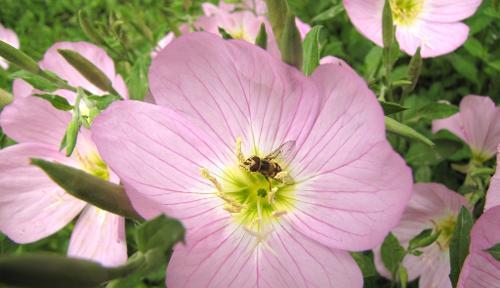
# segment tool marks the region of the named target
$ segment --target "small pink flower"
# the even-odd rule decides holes
[[[69,158],[59,151],[59,146],[71,117],[71,113],[55,109],[49,102],[30,95],[37,93],[41,93],[22,80],[16,80],[14,84],[14,102],[6,107],[0,115],[0,124],[4,132],[20,144],[0,150],[0,230],[17,243],[30,243],[46,237],[60,230],[81,213],[71,236],[68,255],[91,259],[108,266],[122,265],[127,258],[123,218],[89,205],[71,196],[49,179],[43,171],[29,163],[30,158],[40,158],[60,162],[80,169],[115,183],[120,181],[101,159],[91,139],[89,130],[82,128],[73,155]],[[98,95],[105,93],[91,84],[64,60],[56,51],[62,48],[77,51],[101,69],[112,81],[115,88],[122,96],[127,97],[127,91],[122,78],[115,73],[113,62],[102,49],[86,42],[60,42],[50,48],[41,62],[40,66],[53,72],[73,85],[82,87]],[[68,101],[73,103],[76,95],[72,92],[60,90],[54,93],[67,97]],[[81,104],[81,112],[85,113],[86,106]]]
[[[495,174],[491,179],[486,197],[485,208],[484,206],[485,211],[490,208],[497,206],[500,206],[500,144],[497,148],[497,165]]]
[[[468,95],[461,100],[460,107],[460,112],[448,118],[440,120],[433,121],[433,131],[436,132],[442,129],[446,129],[453,133],[470,146],[474,157],[479,161],[484,161],[495,155],[496,149],[500,141],[500,108],[495,107],[494,103],[488,96],[482,96]]]
[[[346,63],[320,65],[312,77],[307,77],[254,45],[239,40],[225,41],[211,33],[195,32],[176,39],[153,60],[149,75],[152,95],[160,106],[134,101],[115,102],[95,120],[92,131],[94,140],[103,158],[121,179],[150,201],[162,212],[182,220],[187,230],[186,246],[176,246],[167,272],[167,287],[362,287],[362,276],[355,262],[345,250],[363,250],[372,248],[380,243],[391,227],[397,224],[411,193],[411,172],[399,155],[394,152],[386,140],[383,113],[374,95],[363,80]],[[248,172],[240,166],[251,154],[263,157],[286,141],[295,141],[295,147],[289,155],[275,160],[283,167],[282,181],[272,180],[272,188],[261,174]],[[141,213],[148,212],[143,202],[135,205]]]
[[[469,29],[466,25],[460,22],[474,14],[482,0],[458,0],[454,1],[446,0],[390,0],[393,18],[396,29],[396,38],[402,50],[411,55],[415,53],[418,47],[421,47],[421,57],[435,57],[452,52],[463,44],[467,38]],[[351,20],[357,29],[366,37],[378,45],[383,47],[382,38],[382,14],[385,0],[344,0],[344,5]]]
[[[14,31],[11,30],[4,27],[0,24],[0,40],[16,48],[20,48],[19,40],[17,36]],[[1,57],[0,58],[0,67],[4,69],[6,69],[9,67],[9,63],[6,61]]]
[[[471,232],[471,242],[468,255],[464,263],[459,277],[458,288],[487,288],[500,287],[500,262],[491,256],[486,250],[499,243],[500,243],[500,230],[497,228],[500,227],[500,206],[495,206],[486,211],[477,221],[474,225]]]
[[[457,216],[462,206],[468,205],[466,199],[457,193],[448,189],[443,184],[430,183],[426,184],[415,184],[412,196],[408,205],[398,226],[391,231],[400,241],[403,247],[407,247],[410,240],[421,232],[426,229],[434,229],[434,232],[441,231],[441,234],[436,242],[425,248],[418,249],[424,253],[419,256],[407,255],[403,261],[403,266],[407,269],[409,280],[412,281],[419,277],[419,287],[448,288],[452,288],[449,276],[450,270],[449,247],[449,243],[454,229]],[[387,278],[391,278],[391,273],[387,270],[382,262],[380,254],[380,246],[375,251],[375,261],[376,267],[380,274]]]

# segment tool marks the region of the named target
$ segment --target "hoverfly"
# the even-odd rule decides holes
[[[283,178],[278,176],[283,176],[282,168],[275,160],[279,159],[287,160],[288,156],[292,153],[295,147],[296,141],[286,141],[277,148],[263,158],[261,158],[258,156],[254,155],[248,158],[243,162],[241,166],[248,171],[251,172],[259,173],[265,177],[267,181],[271,184],[270,179],[274,179],[280,182],[283,182]]]

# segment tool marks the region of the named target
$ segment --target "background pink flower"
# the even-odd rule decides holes
[[[16,48],[19,48],[20,46],[19,40],[17,36],[14,31],[11,30],[4,27],[0,24],[0,40],[7,43]],[[9,67],[9,63],[6,61],[1,57],[0,58],[0,67],[4,69],[6,69]]]
[[[33,242],[53,234],[65,226],[81,212],[70,239],[68,255],[91,259],[109,266],[122,265],[127,258],[123,218],[89,205],[71,196],[49,179],[45,173],[37,167],[30,165],[29,158],[40,158],[60,162],[80,169],[115,183],[119,182],[117,176],[109,170],[100,157],[90,137],[90,131],[82,127],[73,156],[69,158],[59,151],[59,147],[72,113],[55,109],[49,102],[30,95],[40,91],[34,91],[30,85],[20,79],[14,82],[14,102],[3,109],[0,115],[0,125],[7,135],[20,143],[0,151],[0,230],[13,240],[20,243]],[[123,96],[127,97],[127,90],[121,77],[115,73],[113,62],[102,49],[88,43],[80,42],[76,43],[62,42],[54,45],[48,50],[39,66],[54,72],[74,86],[81,86],[92,93],[105,94],[85,79],[57,53],[57,49],[63,48],[77,51],[100,68],[113,82],[113,86]],[[54,92],[66,97],[73,104],[75,96],[73,92],[61,90]]]
[[[460,112],[448,118],[433,121],[432,130],[436,132],[442,129],[446,129],[450,131],[467,143],[470,147],[474,156],[478,158],[477,160],[483,161],[488,159],[495,155],[496,149],[500,141],[500,109],[496,107],[494,102],[487,96],[468,95],[461,100],[460,105]]]
[[[419,256],[407,255],[402,264],[407,269],[409,281],[412,281],[420,277],[419,283],[419,287],[447,288],[451,288],[451,282],[449,278],[450,269],[449,248],[449,241],[454,230],[455,222],[461,207],[467,205],[466,199],[457,193],[448,189],[442,184],[431,183],[425,184],[418,183],[414,184],[413,193],[409,203],[398,226],[391,231],[406,249],[410,240],[426,229],[440,230],[441,233],[437,241],[430,246],[420,249],[424,253]],[[382,261],[380,253],[380,246],[375,251],[375,261],[376,267],[380,274],[387,278],[391,278],[391,274],[385,267]]]
[[[459,277],[458,288],[483,288],[500,287],[500,262],[491,256],[486,250],[499,243],[500,243],[500,230],[497,228],[500,227],[500,206],[495,206],[485,212],[477,221],[474,225],[471,232],[471,241],[469,253],[464,263]]]
[[[345,250],[366,250],[378,245],[392,226],[396,225],[411,192],[411,174],[409,169],[386,141],[383,113],[374,95],[360,77],[344,63],[321,65],[310,79],[255,46],[243,41],[226,41],[210,33],[191,33],[175,40],[154,59],[149,75],[151,92],[159,106],[133,101],[116,102],[96,119],[93,128],[93,137],[102,156],[123,181],[161,208],[164,213],[181,219],[187,230],[186,246],[176,246],[167,273],[167,286],[172,287],[198,287],[202,284],[215,287],[362,287],[362,277],[358,267]],[[263,156],[287,140],[296,140],[293,160],[282,164],[294,180],[294,186],[278,187],[274,203],[258,195],[258,191],[268,191],[268,184],[260,175],[244,173],[238,165],[236,149],[237,138],[242,140],[242,152],[249,157],[253,152]],[[200,175],[200,167],[205,169],[215,178],[210,181]],[[259,217],[257,201],[262,201],[263,216]],[[222,191],[217,192],[215,181],[220,184]]]
[[[396,38],[402,50],[411,55],[415,53],[418,47],[421,47],[421,57],[436,57],[453,51],[462,45],[467,38],[469,29],[466,25],[460,22],[474,14],[482,0],[459,0],[455,1],[445,0],[390,0],[394,23],[396,27]],[[344,0],[344,6],[354,26],[366,37],[378,45],[383,47],[382,38],[382,16],[384,0]]]
[[[486,196],[485,205],[484,210],[485,208],[485,211],[490,208],[497,206],[500,206],[500,144],[497,149],[497,164],[495,175],[491,178],[488,190]]]

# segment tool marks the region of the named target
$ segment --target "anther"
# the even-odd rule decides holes
[[[210,173],[208,170],[208,169],[202,167],[200,170],[202,177],[210,181],[215,187],[219,193],[224,194],[221,184],[217,181],[217,179],[210,175]]]
[[[277,211],[273,211],[271,215],[276,218],[278,218],[286,214],[288,212],[284,210],[279,210]]]

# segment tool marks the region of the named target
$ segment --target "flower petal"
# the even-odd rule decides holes
[[[98,262],[105,266],[118,266],[124,264],[127,260],[127,249],[125,235],[125,227],[124,218],[105,211],[93,206],[87,206],[78,220],[71,236],[68,252],[69,256],[87,259]]]
[[[305,143],[297,148],[298,154],[290,165],[290,173],[297,183],[296,194],[297,203],[293,221],[301,231],[324,244],[338,249],[357,250],[369,249],[379,244],[390,229],[397,224],[410,195],[412,182],[411,172],[399,155],[394,152],[386,140],[383,113],[375,97],[361,78],[342,61],[335,64],[326,64],[319,66],[312,77],[319,87],[324,100],[323,108]]]
[[[460,288],[487,288],[500,286],[500,261],[495,260],[488,252],[484,251],[499,243],[500,243],[500,230],[495,228],[500,227],[500,206],[496,206],[486,211],[477,221],[474,225],[471,232],[471,238],[470,253],[464,262],[457,287]]]
[[[500,151],[500,144],[497,149],[498,150],[497,155],[497,166],[495,174],[491,179],[491,180],[486,196],[486,200],[484,209],[485,211],[491,208],[496,206],[500,206]]]
[[[398,26],[396,30],[396,37],[401,49],[410,55],[414,55],[418,47],[421,47],[421,55],[423,58],[440,56],[452,52],[462,45],[467,39],[469,30],[468,26],[462,23],[437,23],[425,21],[425,20],[418,19],[410,26]]]
[[[180,37],[167,46],[153,61],[150,71],[150,88],[157,103],[186,113],[193,117],[199,127],[212,134],[223,142],[225,147],[233,151],[236,137],[242,137],[245,152],[251,152],[255,146],[262,152],[268,152],[287,140],[302,141],[317,115],[319,98],[314,85],[297,70],[284,64],[258,47],[242,41],[226,41],[212,34],[199,32]]]
[[[457,22],[469,17],[473,15],[483,0],[433,0],[431,1],[424,1],[422,12],[419,16],[419,18],[429,21],[436,22],[441,22],[448,23]]]
[[[49,48],[45,54],[43,59],[40,63],[41,67],[55,73],[60,77],[68,81],[69,84],[75,86],[80,86],[97,95],[102,95],[107,93],[96,87],[92,84],[75,69],[58,53],[57,49],[67,49],[75,51],[79,53],[84,57],[95,65],[112,81],[113,87],[123,98],[128,98],[128,92],[125,84],[121,76],[116,74],[113,61],[106,53],[103,49],[87,42],[58,42]]]
[[[33,242],[50,235],[61,229],[75,217],[85,205],[85,202],[79,200],[68,194],[56,184],[39,168],[29,164],[29,158],[34,157],[57,161],[69,165],[74,164],[71,160],[49,146],[36,144],[19,144],[0,150],[0,230],[13,240],[20,243]]]
[[[347,252],[330,249],[304,236],[286,223],[276,223],[274,230],[269,232],[267,239],[259,243],[256,238],[245,230],[233,224],[229,219],[213,217],[212,222],[189,233],[186,246],[176,246],[167,271],[167,287],[268,287],[362,287],[363,280],[359,268]]]
[[[442,120],[435,120],[433,123],[433,132],[442,129],[447,129],[454,133],[461,138],[470,146],[473,151],[481,153],[488,157],[494,156],[498,144],[500,144],[500,109],[495,107],[495,103],[489,97],[485,96],[468,95],[461,100],[459,116],[455,115]]]
[[[123,181],[162,207],[162,211],[171,216],[185,220],[185,225],[189,227],[189,217],[213,209],[222,209],[223,201],[214,194],[215,188],[210,182],[201,176],[200,168],[205,167],[218,179],[224,167],[221,163],[233,163],[235,158],[232,153],[228,155],[220,141],[211,137],[201,129],[186,121],[186,115],[182,115],[167,108],[137,101],[120,101],[114,103],[105,111],[95,119],[92,130],[92,135],[100,154],[104,160],[119,177]],[[116,149],[118,142],[121,149]]]
[[[359,32],[379,46],[383,46],[382,39],[382,13],[384,5],[384,1],[380,0],[344,0],[343,3],[350,20]]]
[[[0,116],[0,125],[6,134],[13,139],[21,143],[28,142],[41,143],[49,145],[58,149],[65,133],[67,126],[71,119],[71,113],[55,109],[48,101],[34,97],[16,97],[13,103],[4,108]]]
[[[31,96],[34,90],[32,86],[29,83],[19,78],[13,81],[13,92],[14,98],[19,98]]]

